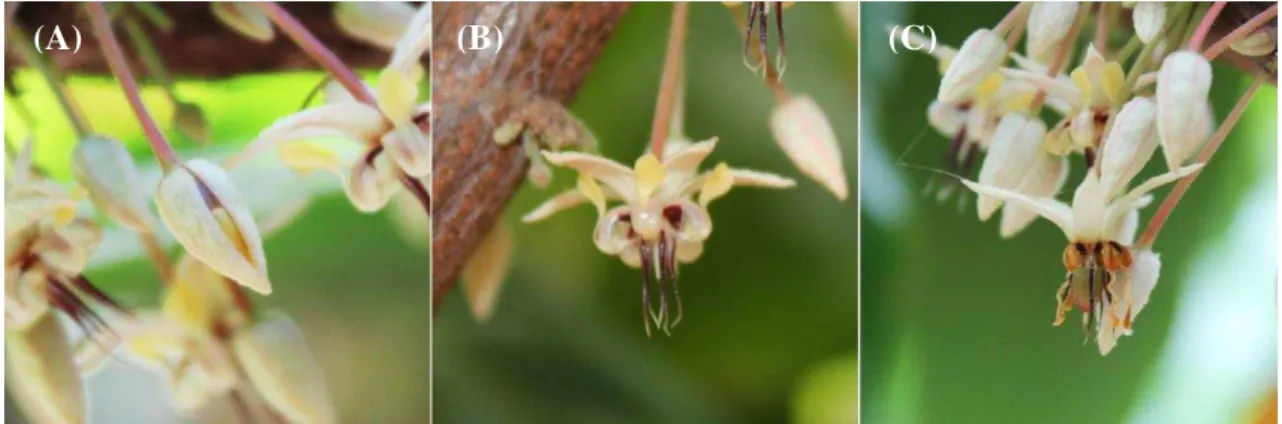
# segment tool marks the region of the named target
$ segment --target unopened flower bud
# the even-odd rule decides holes
[[[269,17],[250,2],[216,2],[211,4],[212,11],[217,20],[236,32],[252,40],[262,43],[273,41],[275,35],[274,27]]]
[[[173,170],[162,179],[156,195],[156,203],[162,221],[178,241],[193,256],[220,273],[262,294],[272,293],[260,234],[246,203],[226,172],[216,165],[202,159],[193,159]]]
[[[1048,155],[1043,146],[1046,130],[1045,124],[1039,119],[1031,119],[1023,114],[1013,113],[1004,116],[998,125],[980,171],[978,183],[1014,191],[1025,179],[1030,172],[1036,172],[1043,157]],[[981,194],[977,203],[980,220],[987,220],[1002,204],[1002,199]]]
[[[1234,51],[1245,56],[1263,56],[1273,52],[1277,49],[1276,27],[1266,27],[1258,29],[1249,35],[1232,43],[1229,47]]]
[[[393,49],[400,38],[406,30],[415,11],[414,7],[407,3],[401,2],[340,2],[335,4],[334,11],[334,19],[338,27],[349,35],[353,37],[389,51]]]
[[[90,198],[98,209],[125,227],[141,232],[151,232],[155,225],[148,203],[148,192],[142,185],[135,162],[130,154],[119,141],[100,136],[88,136],[78,142],[73,153],[73,165],[77,181],[87,188]]]
[[[269,316],[236,334],[231,342],[234,354],[250,381],[266,401],[289,422],[314,424],[336,423],[337,419],[324,378],[324,373],[301,331],[293,321],[280,313]]]
[[[1076,16],[1078,8],[1078,2],[1039,2],[1033,4],[1028,17],[1028,37],[1026,41],[1026,49],[1029,56],[1040,63],[1048,61],[1070,29]]]
[[[1144,44],[1152,43],[1162,31],[1165,24],[1167,11],[1164,3],[1158,2],[1148,1],[1137,3],[1132,13],[1133,23],[1137,35]]]
[[[1198,130],[1199,109],[1195,106],[1207,101],[1212,80],[1212,71],[1209,61],[1200,54],[1185,49],[1170,54],[1165,60],[1160,68],[1156,91],[1157,129],[1169,169],[1176,170],[1189,157],[1204,140]]]
[[[954,103],[962,100],[974,89],[980,85],[990,74],[998,70],[1004,61],[1007,54],[1006,43],[990,29],[980,29],[971,34],[964,42],[950,63],[941,81],[937,99],[944,102]]]
[[[848,188],[842,161],[842,155],[836,136],[823,111],[811,98],[804,96],[793,96],[783,103],[777,105],[771,115],[770,126],[776,141],[798,169],[833,193],[840,200],[847,198]]]
[[[1136,97],[1124,105],[1113,119],[1113,123],[1104,141],[1100,157],[1101,184],[1107,194],[1113,194],[1126,187],[1129,183],[1140,171],[1152,156],[1157,147],[1157,135],[1155,127],[1156,108],[1152,101],[1144,97]]]

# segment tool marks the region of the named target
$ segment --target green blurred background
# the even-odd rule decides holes
[[[998,238],[996,223],[976,220],[973,194],[961,211],[954,200],[940,205],[922,191],[933,174],[907,166],[937,167],[948,141],[927,125],[926,111],[940,80],[935,60],[923,52],[889,51],[887,26],[898,24],[932,25],[940,43],[957,47],[975,29],[993,26],[1014,4],[863,3],[862,36],[862,234],[862,418],[870,423],[958,422],[1116,423],[1198,423],[1242,421],[1276,387],[1277,341],[1276,300],[1277,132],[1276,87],[1266,85],[1257,95],[1241,122],[1175,211],[1155,246],[1164,264],[1156,289],[1134,328],[1106,358],[1092,343],[1084,346],[1075,311],[1064,327],[1052,327],[1055,291],[1064,276],[1059,254],[1066,242],[1058,229],[1042,219],[1009,242]],[[1252,78],[1228,67],[1216,66],[1212,94],[1217,120],[1224,117]],[[1141,178],[1161,172],[1165,166],[1159,158],[1148,165]],[[1076,162],[1066,191],[1080,181],[1083,166]],[[1156,204],[1141,212],[1145,223]],[[1155,193],[1160,200],[1168,188]]]
[[[721,3],[692,4],[688,42],[687,133],[696,140],[718,135],[721,141],[705,167],[722,160],[733,166],[771,171],[798,179],[798,187],[784,191],[737,189],[710,207],[716,228],[701,259],[680,269],[685,318],[671,335],[646,338],[639,306],[640,274],[596,250],[590,236],[596,217],[591,207],[581,206],[534,225],[519,224],[519,217],[552,195],[573,186],[573,172],[558,171],[550,189],[522,188],[503,217],[515,232],[513,266],[489,324],[475,323],[459,291],[450,294],[434,324],[434,417],[438,423],[572,422],[649,423],[785,422],[836,423],[855,421],[857,361],[856,208],[853,196],[843,202],[799,174],[773,142],[767,124],[773,100],[762,81],[742,65],[740,31]],[[571,107],[597,134],[604,156],[629,164],[643,151],[649,132],[672,5],[649,3],[632,5]],[[784,80],[792,92],[809,94],[824,108],[842,143],[843,158],[853,195],[856,171],[857,50],[832,4],[799,4],[786,11],[789,63]]]
[[[425,233],[414,235],[392,224],[389,210],[372,216],[359,213],[345,200],[336,177],[329,175],[296,176],[280,167],[272,153],[231,174],[260,219],[274,209],[311,196],[314,202],[291,225],[264,240],[274,291],[269,297],[252,296],[260,310],[284,310],[299,324],[325,371],[330,394],[343,422],[397,423],[429,421],[425,399],[429,383],[429,256]],[[171,106],[161,89],[149,85],[144,88],[144,99],[184,158],[223,156],[254,137],[276,119],[298,111],[308,93],[323,77],[322,73],[292,72],[241,76],[226,80],[179,80],[177,93],[202,107],[211,126],[213,144],[203,148],[174,132],[170,123]],[[5,99],[5,136],[12,144],[32,135],[38,164],[66,183],[71,184],[70,155],[76,137],[40,75],[29,69],[19,69],[13,78],[22,95]],[[161,376],[115,361],[89,380],[90,422],[135,423],[177,422],[169,407]],[[139,257],[137,239],[117,228],[108,228],[105,242],[94,255],[87,277],[132,308],[158,309],[156,275],[150,262]],[[140,128],[115,80],[104,76],[71,75],[68,83],[94,129],[124,141],[155,182],[156,167]],[[24,124],[14,102],[21,102],[35,117],[33,128]],[[22,422],[17,408],[6,407],[6,422]]]

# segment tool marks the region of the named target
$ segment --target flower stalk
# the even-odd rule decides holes
[[[1255,94],[1268,77],[1258,74],[1246,91],[1241,97],[1217,130],[1203,148],[1196,159],[1196,163],[1207,163],[1222,144],[1238,121]],[[1180,180],[1166,197],[1138,240],[1135,245],[1141,250],[1150,249],[1171,213],[1194,180],[1200,175],[1200,169],[1187,177]]]
[[[1278,13],[1278,4],[1275,4],[1251,19],[1244,23],[1236,29],[1228,34],[1206,49],[1202,54],[1209,60],[1213,60],[1226,50],[1235,42],[1250,35],[1269,21],[1277,17]]]
[[[650,144],[656,157],[663,158],[664,144],[669,135],[668,131],[674,118],[675,106],[679,89],[680,75],[683,66],[689,9],[689,4],[677,2],[674,6],[665,59],[651,132]]]
[[[1189,50],[1196,51],[1200,50],[1202,43],[1208,35],[1215,21],[1227,3],[1224,1],[1218,1],[1213,4],[1207,13],[1203,16],[1192,37],[1188,43]]]
[[[372,105],[376,105],[377,101],[351,69],[342,63],[333,51],[328,48],[308,30],[291,14],[278,4],[274,2],[265,2],[257,4],[272,20],[285,33],[310,56],[323,67],[358,101]]]
[[[180,164],[177,155],[147,110],[141,98],[138,85],[125,60],[124,54],[111,28],[107,12],[102,4],[90,2],[86,5],[96,35],[99,39],[104,56],[126,95],[131,107],[139,120],[148,141],[162,168],[166,173]]]

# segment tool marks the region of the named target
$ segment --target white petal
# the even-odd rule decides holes
[[[1016,192],[1001,188],[981,184],[964,179],[960,182],[973,191],[982,195],[995,197],[1005,201],[1011,201],[1025,207],[1058,226],[1068,238],[1072,239],[1073,225],[1072,209],[1067,205],[1052,198],[1032,198]]]
[[[419,126],[412,123],[407,124],[399,125],[392,131],[385,134],[381,139],[381,143],[388,154],[407,175],[416,178],[426,177],[431,171],[431,148],[427,135],[423,133]]]
[[[600,216],[594,229],[593,240],[598,249],[609,256],[619,254],[635,244],[629,234],[632,230],[631,223],[622,219],[622,215],[631,213],[630,209],[621,206],[613,209]]]
[[[765,172],[742,169],[731,168],[730,171],[734,179],[732,185],[737,186],[781,189],[795,186],[795,181],[791,179],[774,174]]]
[[[224,161],[224,165],[229,169],[237,167],[258,154],[270,150],[283,143],[307,138],[322,137],[334,137],[354,140],[367,143],[385,133],[389,126],[378,109],[362,103],[346,102],[339,102],[315,107],[281,118],[260,133],[256,139],[251,142],[234,156]]]
[[[522,221],[528,223],[538,222],[560,211],[586,202],[587,198],[582,195],[578,189],[572,189],[563,192],[546,201],[522,217]]]
[[[1005,60],[1007,53],[1005,41],[990,29],[979,29],[973,33],[966,39],[950,64],[941,81],[937,99],[944,102],[958,102],[964,99],[990,74],[998,69]]]
[[[84,389],[72,357],[71,349],[64,330],[53,314],[44,314],[40,320],[26,329],[6,332],[6,386],[15,402],[33,422],[62,423],[85,423],[86,405]]]
[[[224,275],[262,294],[271,292],[261,237],[247,205],[228,175],[219,167],[202,159],[194,159],[165,176],[157,189],[156,202],[163,223],[190,254]],[[207,194],[222,207],[215,209],[207,201]]]
[[[1157,125],[1160,139],[1169,169],[1174,170],[1184,163],[1204,140],[1198,127],[1199,111],[1197,104],[1206,102],[1212,80],[1211,65],[1202,55],[1191,51],[1184,50],[1169,54],[1160,68],[1156,91]]]
[[[1132,306],[1132,320],[1136,317],[1147,303],[1159,277],[1161,268],[1160,255],[1148,250],[1135,252],[1132,266],[1130,270],[1130,277],[1131,289],[1130,295]]]
[[[675,175],[683,175],[687,177],[697,172],[700,165],[713,150],[717,144],[718,138],[714,137],[710,139],[687,145],[673,152],[665,154],[663,162],[663,167],[668,174],[670,179]]]
[[[464,296],[475,320],[485,323],[491,315],[503,282],[508,272],[513,246],[511,231],[505,223],[499,222],[471,254],[460,275]]]
[[[1012,113],[1004,116],[998,125],[979,173],[979,183],[1005,189],[1015,189],[1026,177],[1030,172],[1034,172],[1043,157],[1048,155],[1042,146],[1046,133],[1045,124],[1039,119],[1031,119],[1021,114]],[[1001,207],[1001,199],[981,194],[977,203],[978,214],[981,220],[986,220]]]
[[[1162,32],[1166,19],[1166,8],[1164,4],[1159,2],[1138,2],[1132,13],[1134,27],[1137,35],[1143,43],[1147,44],[1152,43],[1157,36]]]
[[[1038,167],[1025,178],[1014,191],[1036,198],[1053,198],[1062,188],[1068,176],[1069,168],[1067,157],[1047,155],[1043,157]],[[1011,238],[1028,226],[1038,215],[1034,212],[1020,205],[1012,203],[1006,203],[1002,208],[1002,216],[999,227],[999,234],[1004,238]]]
[[[1157,136],[1155,124],[1156,108],[1152,101],[1144,97],[1136,97],[1124,105],[1113,119],[1112,126],[1104,140],[1102,150],[1097,160],[1100,164],[1101,182],[1105,192],[1112,194],[1128,186],[1130,182],[1143,168],[1157,148]]]
[[[401,186],[398,178],[396,166],[384,151],[367,160],[365,156],[354,162],[344,174],[343,182],[345,191],[352,204],[360,211],[370,213],[378,211],[385,207],[400,190]]]
[[[1124,195],[1113,200],[1108,207],[1109,219],[1113,221],[1122,217],[1124,213],[1134,208],[1146,194],[1162,186],[1191,175],[1201,169],[1205,164],[1197,163],[1173,171],[1150,178]]]
[[[822,109],[811,98],[804,96],[793,96],[784,103],[777,105],[771,115],[770,126],[776,141],[799,170],[829,190],[840,200],[844,200],[849,194],[838,140]]]
[[[1075,226],[1075,232],[1070,239],[1074,240],[1078,239],[1095,240],[1102,239],[1112,227],[1108,218],[1109,200],[1113,195],[1105,191],[1096,172],[1088,172],[1076,190],[1072,201],[1073,219]]]
[[[1152,196],[1142,196],[1133,206],[1134,208],[1123,216],[1120,220],[1115,221],[1113,228],[1109,233],[1108,239],[1119,243],[1125,246],[1129,246],[1133,244],[1139,227],[1139,215],[1138,210],[1148,205],[1152,200]]]
[[[339,28],[355,38],[362,40],[389,51],[393,50],[397,42],[408,27],[415,11],[414,7],[407,3],[394,1],[390,2],[339,2],[334,5],[334,16],[335,22]]]
[[[611,160],[595,155],[574,151],[558,152],[544,151],[543,156],[552,164],[573,169],[605,184],[611,189],[625,197],[634,196],[637,191],[634,185],[633,173],[631,169]]]
[[[233,350],[246,375],[267,402],[291,422],[304,423],[336,423],[337,419],[328,391],[323,372],[301,331],[287,316],[275,314],[267,317],[250,327],[237,332],[232,341]]]
[[[1042,2],[1034,3],[1029,13],[1028,20],[1028,37],[1026,41],[1026,47],[1028,55],[1042,62],[1047,62],[1062,40],[1068,33],[1076,16],[1078,8],[1078,2]]]
[[[1070,109],[1079,110],[1083,108],[1082,99],[1082,94],[1072,82],[1050,77],[1043,72],[1034,72],[1016,69],[1005,68],[1001,70],[1004,75],[1013,79],[1027,82],[1039,89],[1046,91],[1050,98],[1064,102]]]
[[[396,44],[389,61],[388,68],[397,70],[409,76],[421,75],[421,72],[415,71],[419,66],[420,59],[428,50],[432,42],[432,8],[430,3],[423,3],[415,14],[399,40]]]

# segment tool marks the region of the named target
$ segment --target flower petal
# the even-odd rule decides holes
[[[237,332],[231,342],[234,354],[252,384],[269,404],[290,422],[309,423],[336,423],[337,419],[328,391],[323,372],[301,331],[288,317],[282,314],[273,314],[245,329]]]
[[[729,167],[724,163],[720,163],[709,173],[702,186],[699,195],[699,204],[705,209],[710,202],[728,193],[734,184],[734,178]]]
[[[836,196],[838,200],[844,200],[848,195],[847,179],[844,169],[841,150],[835,133],[823,111],[811,98],[804,96],[794,96],[776,107],[771,113],[770,126],[776,141],[793,163],[801,172],[826,188]]]
[[[401,187],[398,178],[396,167],[384,150],[377,152],[367,152],[364,157],[354,162],[344,174],[343,182],[345,191],[352,204],[360,211],[370,213],[378,211],[385,207],[399,191]]]
[[[280,119],[264,130],[252,141],[238,153],[224,161],[224,166],[230,169],[237,167],[256,155],[274,148],[281,143],[315,137],[335,137],[355,140],[367,143],[376,139],[388,130],[389,126],[379,110],[363,103],[347,102],[338,102],[308,109]]]
[[[495,226],[474,251],[461,272],[462,289],[473,317],[479,322],[486,322],[491,315],[504,279],[508,272],[513,246],[511,231],[505,223],[500,222]]]
[[[388,68],[397,70],[406,75],[412,76],[416,82],[422,73],[414,70],[420,68],[419,62],[421,57],[427,52],[432,42],[432,8],[430,3],[423,3],[418,9],[393,50],[391,59],[389,61]]]
[[[1132,189],[1126,194],[1115,199],[1108,205],[1108,218],[1111,222],[1123,217],[1125,212],[1135,208],[1137,203],[1148,193],[1162,186],[1194,174],[1205,165],[1201,163],[1196,163],[1151,178]]]
[[[629,234],[632,230],[632,223],[622,218],[632,212],[625,205],[612,209],[599,217],[594,231],[593,238],[595,244],[599,250],[608,255],[617,255],[634,244]]]
[[[423,133],[419,126],[413,123],[398,125],[394,130],[385,134],[381,139],[381,143],[387,153],[406,174],[414,178],[423,178],[430,174],[431,168],[431,147],[427,135]]]
[[[633,173],[631,169],[611,160],[593,154],[571,151],[560,152],[544,151],[543,156],[552,164],[573,169],[599,181],[627,199],[631,199],[636,190],[633,180]]]
[[[1025,207],[1058,226],[1068,237],[1072,239],[1073,227],[1072,209],[1067,205],[1052,198],[1033,198],[1007,189],[986,185],[964,179],[960,181],[968,188],[977,193],[998,198],[1004,201],[1011,201]]]
[[[771,173],[745,169],[731,168],[730,172],[733,178],[733,185],[737,186],[781,189],[794,187],[796,183],[791,179]]]
[[[1079,110],[1085,107],[1082,100],[1084,96],[1083,92],[1075,83],[1047,76],[1043,73],[1026,71],[1017,69],[1003,68],[1002,72],[1009,78],[1030,83],[1035,87],[1046,92],[1052,98],[1065,102],[1071,110]]]
[[[713,150],[718,142],[718,138],[715,137],[695,143],[689,144],[671,153],[665,153],[663,164],[663,169],[667,172],[669,177],[688,177],[693,175],[697,172],[700,165]]]
[[[409,78],[407,74],[389,68],[381,71],[376,88],[376,96],[379,108],[386,117],[392,122],[401,125],[410,121],[414,105],[417,100],[418,88]]]
[[[526,223],[531,223],[540,221],[560,211],[580,204],[588,200],[581,191],[577,190],[567,190],[557,195],[546,201],[522,217],[522,221]]]

